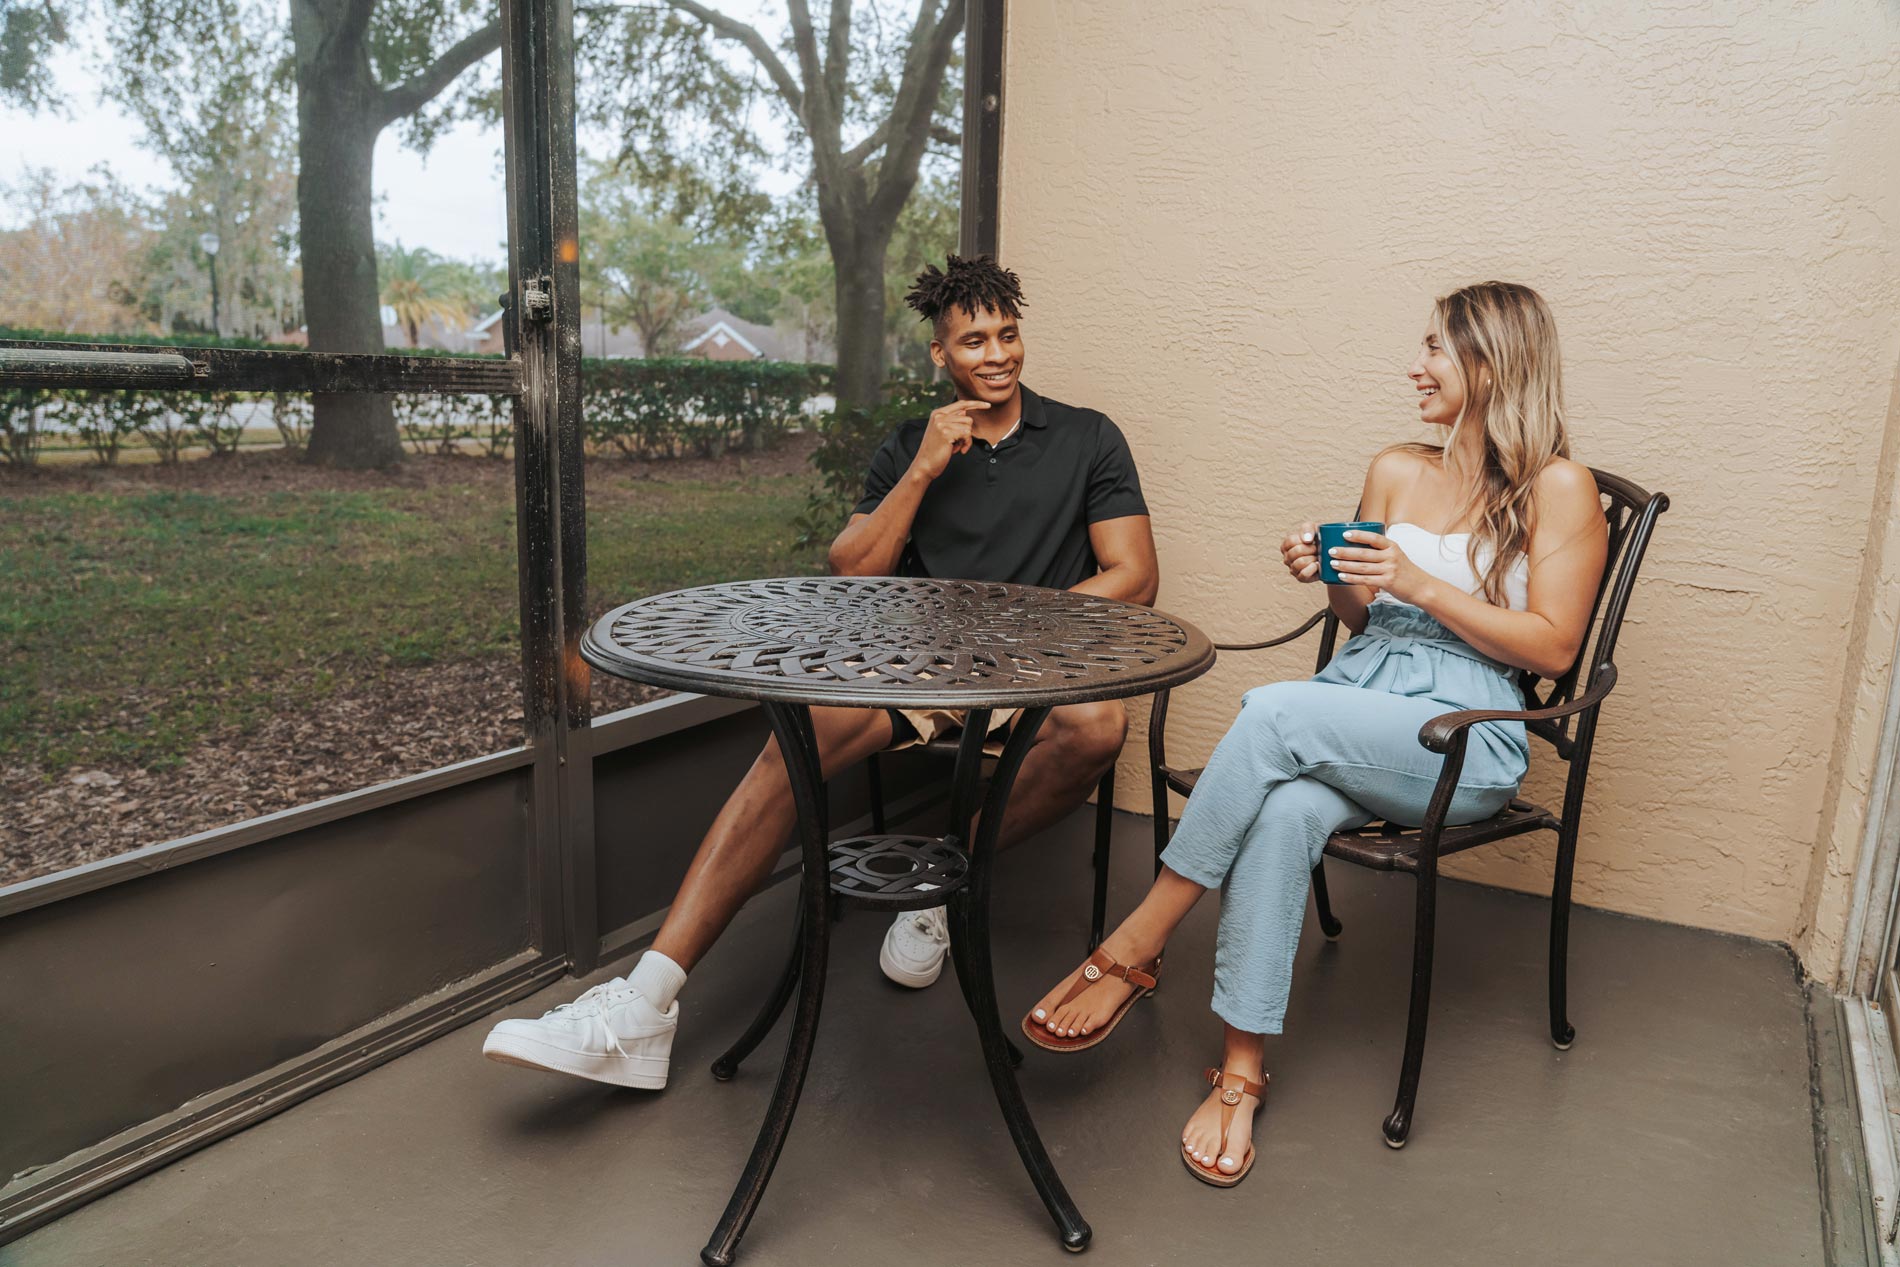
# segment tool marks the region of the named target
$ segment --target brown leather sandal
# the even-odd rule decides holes
[[[1086,960],[1079,978],[1054,1006],[1060,1009],[1105,976],[1117,976],[1135,988],[1102,1026],[1089,1033],[1066,1038],[1051,1034],[1044,1023],[1036,1021],[1032,1010],[1023,1017],[1022,1030],[1032,1043],[1047,1050],[1064,1053],[1079,1051],[1095,1046],[1107,1038],[1136,1001],[1153,992],[1156,987],[1161,961],[1160,957],[1143,966],[1122,965],[1099,948]]]
[[[1210,1068],[1205,1072],[1209,1084],[1220,1090],[1221,1114],[1221,1143],[1216,1158],[1226,1156],[1228,1133],[1243,1097],[1251,1096],[1257,1100],[1256,1113],[1270,1082],[1270,1075],[1263,1074],[1264,1082],[1254,1082],[1236,1074],[1228,1074],[1218,1068]],[[1247,1175],[1255,1161],[1256,1151],[1251,1141],[1238,1169],[1230,1175],[1197,1162],[1183,1141],[1181,1148],[1182,1160],[1194,1177],[1210,1185],[1225,1188],[1234,1187]]]

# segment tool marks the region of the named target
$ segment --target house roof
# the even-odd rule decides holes
[[[720,337],[740,344],[752,357],[795,362],[811,361],[828,362],[835,354],[829,344],[810,345],[802,332],[750,322],[722,308],[716,308],[692,318],[680,327],[681,353],[692,354],[709,342],[717,343]],[[599,310],[590,306],[583,311],[581,322],[583,356],[642,358],[646,353],[636,329],[608,324]],[[504,310],[496,309],[466,331],[464,336],[470,343],[482,341],[501,320]]]
[[[690,353],[709,343],[724,347],[726,341],[736,342],[756,358],[762,358],[766,355],[762,349],[726,320],[713,321],[701,334],[682,347],[683,352]]]

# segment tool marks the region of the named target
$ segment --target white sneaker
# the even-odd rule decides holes
[[[656,1090],[665,1087],[678,1017],[677,1000],[663,1013],[623,978],[615,978],[587,990],[572,1002],[559,1005],[538,1019],[513,1019],[500,1022],[491,1031],[483,1044],[483,1055],[501,1063],[570,1074],[613,1085]]]
[[[940,975],[949,946],[949,937],[944,907],[901,913],[885,936],[880,952],[879,962],[884,975],[894,982],[912,988],[924,988],[934,983]]]

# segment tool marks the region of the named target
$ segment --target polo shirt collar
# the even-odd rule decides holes
[[[1025,386],[1020,388],[1022,402],[1021,425],[1040,429],[1047,427],[1048,423],[1043,399]]]

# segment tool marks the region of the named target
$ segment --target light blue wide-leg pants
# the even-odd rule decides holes
[[[1331,832],[1379,818],[1411,825],[1423,820],[1443,759],[1418,743],[1419,729],[1432,718],[1462,708],[1522,708],[1509,678],[1496,669],[1433,646],[1400,640],[1405,655],[1381,655],[1362,685],[1324,679],[1256,687],[1244,696],[1241,712],[1201,775],[1162,860],[1174,872],[1205,887],[1222,889],[1212,1009],[1231,1025],[1246,1032],[1276,1034],[1282,1031],[1312,871]],[[1476,726],[1447,821],[1474,822],[1499,811],[1515,793],[1527,767],[1527,745],[1521,724]],[[1421,678],[1433,697],[1393,692]]]

